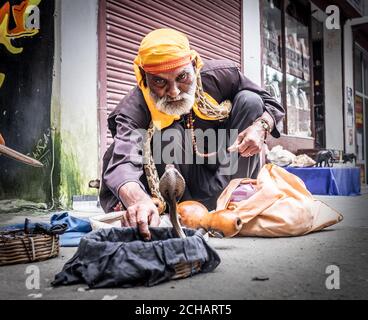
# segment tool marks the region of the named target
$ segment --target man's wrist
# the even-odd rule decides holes
[[[119,197],[121,201],[124,205],[126,207],[133,205],[138,202],[143,201],[151,200],[151,199],[146,192],[142,188],[140,184],[136,182],[127,182],[119,188]]]
[[[268,123],[270,128],[269,132],[272,132],[275,127],[275,124],[273,116],[268,112],[266,110],[260,118],[267,122]]]
[[[257,126],[264,131],[264,141],[266,141],[268,133],[271,133],[271,127],[267,120],[261,117],[261,118],[256,119],[253,124]]]
[[[269,133],[272,131],[270,123],[265,119],[263,118],[259,118],[254,121],[254,124],[257,124],[262,128]]]

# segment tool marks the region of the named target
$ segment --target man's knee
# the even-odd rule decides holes
[[[251,118],[255,120],[256,119],[262,115],[264,111],[264,103],[261,97],[257,94],[251,91],[245,90],[241,90],[235,97],[233,103],[233,108],[235,108],[235,111],[240,112],[247,117]]]

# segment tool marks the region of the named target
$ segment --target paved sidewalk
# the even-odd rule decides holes
[[[29,265],[20,265],[0,267],[0,299],[170,299],[314,299],[368,299],[368,194],[357,197],[316,197],[344,214],[344,221],[324,231],[301,237],[269,239],[257,238],[210,239],[210,243],[218,252],[223,261],[213,273],[197,275],[191,278],[164,283],[153,288],[140,287],[129,289],[110,289],[88,290],[85,285],[79,285],[56,288],[49,286],[55,274],[60,271],[63,265],[74,253],[77,248],[61,248],[60,257],[43,262],[32,264],[39,267],[41,282],[40,290],[27,290],[25,285],[27,276],[26,269]],[[325,283],[328,276],[325,269],[331,265],[339,266],[340,274],[340,290],[328,290]],[[24,221],[24,216],[5,214],[0,216],[0,225],[20,222]],[[49,221],[49,216],[31,217],[33,221]],[[72,212],[77,216],[86,216],[99,213],[88,213]],[[269,279],[264,281],[253,281],[256,277]]]

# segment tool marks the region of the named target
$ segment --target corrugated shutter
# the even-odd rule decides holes
[[[226,58],[234,61],[241,67],[242,46],[241,25],[241,0],[179,0],[175,1],[163,0],[101,0],[100,15],[100,72],[101,138],[101,150],[102,154],[112,142],[112,138],[106,127],[106,117],[112,111],[125,95],[136,83],[132,65],[142,39],[151,30],[164,27],[171,27],[183,32],[188,36],[192,47],[197,50],[204,59]]]

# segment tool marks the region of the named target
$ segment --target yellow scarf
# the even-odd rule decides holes
[[[176,120],[181,117],[177,115],[169,115],[158,110],[150,94],[149,88],[144,85],[144,81],[140,69],[141,67],[145,72],[155,74],[163,72],[167,72],[186,65],[192,61],[195,61],[197,76],[199,76],[200,70],[203,66],[203,62],[198,53],[194,50],[190,50],[189,42],[186,36],[182,33],[172,29],[158,29],[151,32],[142,40],[138,54],[134,61],[134,70],[138,85],[143,94],[151,115],[152,121],[155,127],[160,130],[170,126]],[[210,117],[199,111],[196,101],[193,106],[193,110],[197,116],[205,120],[217,120],[217,117]],[[204,93],[205,97],[214,105],[218,105],[217,101],[208,94]]]

